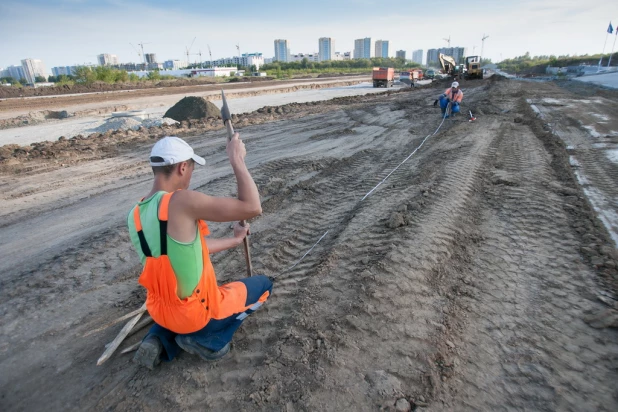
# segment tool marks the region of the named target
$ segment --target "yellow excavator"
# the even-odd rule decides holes
[[[483,79],[483,70],[481,67],[480,56],[470,56],[465,59],[465,65],[466,71],[465,75],[466,79],[476,78]]]
[[[439,60],[442,67],[444,73],[450,76],[459,77],[462,68],[456,63],[453,57],[439,53]]]

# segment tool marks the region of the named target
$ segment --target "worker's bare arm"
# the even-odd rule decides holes
[[[239,240],[235,238],[224,238],[220,239],[210,238],[206,238],[207,246],[210,254],[214,254],[225,250],[233,248],[237,246],[242,243],[242,239]]]
[[[200,219],[208,221],[220,222],[224,222],[249,219],[262,213],[259,197],[257,202],[252,199],[248,201],[235,198],[219,197],[213,197],[199,192],[188,190],[177,191],[172,199],[176,208],[184,215],[194,221]]]
[[[245,226],[241,226],[238,222],[234,225],[234,237],[217,239],[207,237],[206,241],[210,254],[218,253],[218,252],[236,247],[237,246],[242,243],[244,238],[248,235],[249,231],[249,225],[247,222]]]

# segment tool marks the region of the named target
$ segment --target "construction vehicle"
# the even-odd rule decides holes
[[[399,73],[399,78],[400,82],[405,84],[412,85],[413,85],[413,81],[414,81],[412,73],[410,70],[406,70]]]
[[[394,83],[394,68],[389,68],[380,67],[376,68],[373,68],[372,76],[373,84],[373,88],[380,87],[392,87]]]
[[[470,56],[465,58],[465,66],[466,70],[465,77],[466,79],[470,79],[474,78],[483,79],[483,70],[481,67],[480,56]]]
[[[411,70],[407,70],[400,72],[399,77],[400,82],[410,85],[413,85],[414,82],[418,81],[423,79],[423,71],[420,69],[409,69]]]
[[[459,66],[452,57],[441,53],[439,55],[439,60],[444,72],[447,76],[459,77],[462,71],[462,67]]]

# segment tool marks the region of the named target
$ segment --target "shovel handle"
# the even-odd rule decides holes
[[[249,241],[248,237],[244,237],[243,241],[245,256],[247,271],[247,277],[251,277],[253,272],[252,269],[251,257],[250,254]],[[226,128],[228,137],[228,141],[230,141],[234,134],[234,129],[230,119],[224,122]],[[240,225],[244,227],[246,224],[246,220],[240,220]]]

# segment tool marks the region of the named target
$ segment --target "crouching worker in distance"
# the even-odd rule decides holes
[[[217,360],[228,353],[233,335],[245,318],[259,308],[271,295],[272,283],[266,276],[254,276],[219,286],[208,255],[240,245],[250,229],[236,224],[233,237],[221,239],[210,239],[206,221],[225,222],[247,219],[261,214],[261,206],[257,188],[244,162],[246,152],[244,144],[236,133],[227,145],[227,154],[237,180],[238,198],[213,197],[188,189],[195,164],[204,165],[206,160],[196,155],[191,147],[179,137],[165,137],[156,143],[151,152],[150,161],[154,174],[153,189],[129,212],[128,221],[130,237],[144,267],[138,282],[147,289],[146,306],[155,323],[142,342],[134,358],[135,362],[152,369],[162,360],[170,361],[182,350],[206,360]]]
[[[448,88],[439,98],[439,100],[441,111],[443,117],[449,117],[449,115],[446,111],[449,103],[451,103],[451,108],[450,113],[455,114],[460,112],[460,104],[463,98],[463,92],[459,88],[459,82],[453,82],[451,88]]]

